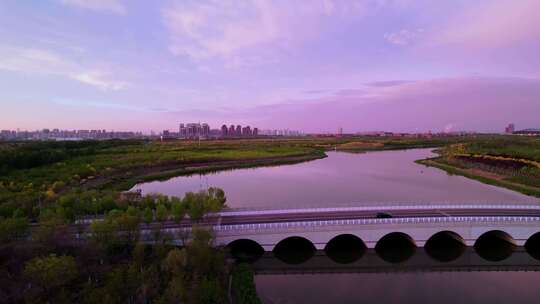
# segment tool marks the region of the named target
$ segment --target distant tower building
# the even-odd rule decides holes
[[[512,123],[510,123],[505,129],[505,133],[509,134],[513,134],[515,130],[515,125]]]
[[[253,136],[258,136],[258,131],[259,133],[258,128],[255,127],[253,130]]]
[[[223,137],[229,136],[228,135],[228,129],[226,125],[224,125],[226,124],[222,125],[221,129],[221,133]]]
[[[229,136],[235,136],[236,134],[235,127],[234,125],[230,125],[229,130]]]
[[[187,130],[184,124],[182,122],[179,126],[179,136],[184,138],[187,137]]]
[[[236,128],[236,132],[235,132],[237,136],[241,136],[242,134],[242,129],[241,125],[237,125]]]
[[[207,123],[203,123],[201,127],[201,132],[200,136],[201,135],[204,137],[208,137],[210,134],[210,127]]]
[[[252,134],[252,132],[250,126],[247,126],[242,129],[243,130],[242,134],[243,132],[243,136],[251,136]]]

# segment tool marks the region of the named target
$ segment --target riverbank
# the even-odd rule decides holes
[[[526,185],[506,180],[507,177],[490,172],[487,172],[479,169],[467,168],[469,169],[456,167],[443,162],[443,158],[439,156],[440,157],[428,158],[430,159],[417,160],[416,163],[430,167],[434,167],[445,171],[450,174],[463,176],[472,179],[491,185],[505,188],[522,193],[523,194],[540,198],[540,188]]]
[[[535,197],[540,197],[540,138],[516,136],[495,136],[480,138],[472,142],[447,145],[435,151],[439,156],[418,161],[416,162],[427,166],[437,167],[449,173],[464,176],[488,184],[505,188]]]
[[[306,138],[272,139],[216,140],[199,143],[191,141],[153,142],[143,144],[135,142],[129,145],[109,147],[89,157],[76,158],[63,163],[62,169],[75,169],[53,180],[46,181],[52,184],[58,181],[70,186],[64,188],[57,194],[71,188],[123,191],[128,190],[138,183],[167,179],[180,176],[243,168],[273,166],[299,163],[326,157],[325,152],[334,150],[353,153],[388,150],[394,150],[443,146],[458,141],[457,137],[431,139],[419,138],[413,139],[391,138]],[[42,175],[38,168],[28,175]],[[84,167],[80,170],[77,165],[70,163],[83,163]],[[74,177],[78,179],[74,182],[69,180]]]
[[[275,166],[294,164],[319,159],[327,157],[323,151],[319,153],[312,153],[304,155],[277,157],[254,159],[245,159],[226,161],[207,162],[184,164],[173,164],[165,166],[151,167],[143,168],[135,172],[132,177],[124,178],[120,181],[113,179],[108,179],[103,182],[100,187],[122,191],[128,190],[137,184],[145,182],[157,181],[161,181],[180,176],[184,176],[230,170],[247,168]]]
[[[16,214],[25,215],[31,218],[37,218],[43,207],[56,208],[64,196],[88,197],[87,201],[76,204],[82,213],[95,213],[98,207],[85,206],[108,196],[113,196],[115,192],[131,189],[137,183],[166,179],[178,176],[241,168],[282,165],[308,161],[325,157],[327,151],[361,152],[432,147],[443,147],[460,143],[473,143],[494,137],[489,135],[473,136],[454,136],[427,138],[385,137],[315,137],[283,138],[261,138],[230,140],[183,141],[165,141],[125,140],[66,142],[22,142],[0,143],[0,216],[8,218]],[[73,206],[62,206],[62,208],[73,208]],[[518,151],[519,146],[511,149]]]

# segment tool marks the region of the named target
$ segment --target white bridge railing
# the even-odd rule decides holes
[[[424,217],[373,219],[354,219],[332,220],[310,221],[284,222],[265,223],[243,224],[217,225],[211,226],[215,232],[229,232],[252,231],[270,231],[304,228],[307,229],[326,226],[363,225],[377,225],[400,224],[420,224],[439,223],[441,224],[450,223],[537,223],[540,225],[540,217],[514,216],[473,216],[471,217]],[[193,229],[190,227],[163,228],[162,232],[173,233],[181,231],[188,232]],[[143,230],[141,234],[150,234],[152,230]]]
[[[492,223],[496,222],[513,223],[527,223],[536,222],[540,224],[540,217],[505,216],[482,216],[478,217],[426,217],[375,219],[353,219],[333,220],[311,221],[286,222],[264,223],[225,225],[218,225],[213,227],[215,231],[227,231],[250,230],[279,230],[291,228],[304,228],[325,226],[350,225],[372,225],[395,224],[415,224],[438,223],[454,223],[458,222],[479,223]]]
[[[222,216],[238,216],[261,215],[296,214],[294,213],[324,213],[328,212],[381,211],[412,210],[438,210],[445,209],[450,210],[471,209],[494,210],[499,210],[503,209],[508,210],[540,210],[540,204],[523,204],[519,205],[513,204],[419,204],[387,205],[380,205],[357,206],[351,207],[335,207],[313,208],[283,209],[251,210],[238,210],[232,209],[229,211],[223,211],[216,214]]]

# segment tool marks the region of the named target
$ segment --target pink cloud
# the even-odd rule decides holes
[[[477,49],[485,48],[512,47],[518,45],[533,43],[537,43],[540,38],[540,2],[535,0],[504,1],[488,1],[486,4],[474,6],[467,10],[449,19],[447,23],[441,31],[435,32],[432,38],[432,43],[445,45],[451,45]]]
[[[420,81],[376,89],[372,96],[330,96],[321,98],[317,101],[311,100],[254,108],[245,113],[243,117],[249,117],[251,121],[260,125],[275,128],[282,126],[314,132],[333,131],[342,126],[348,132],[375,130],[408,131],[443,131],[451,125],[453,130],[499,131],[509,122],[513,122],[522,127],[539,127],[538,114],[540,110],[540,79],[465,77]]]

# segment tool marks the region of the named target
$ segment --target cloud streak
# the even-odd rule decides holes
[[[75,7],[81,9],[89,10],[99,12],[104,12],[124,15],[127,11],[126,7],[123,4],[120,0],[60,0],[60,4],[61,3],[67,6]]]
[[[163,23],[168,30],[170,43],[169,48],[170,52],[178,56],[185,56],[198,61],[211,58],[218,58],[224,61],[227,67],[239,67],[252,66],[268,63],[275,63],[275,53],[288,52],[296,45],[301,45],[305,40],[315,39],[323,28],[325,22],[334,18],[361,17],[367,9],[368,5],[360,1],[314,0],[308,5],[299,2],[259,0],[233,1],[228,0],[203,2],[186,0],[166,7],[162,11]]]
[[[454,16],[449,20],[443,29],[432,38],[434,43],[446,45],[453,45],[470,48],[484,48],[513,47],[518,45],[534,43],[538,44],[540,37],[540,2],[535,0],[528,0],[514,1],[501,0],[497,1],[489,1],[483,5],[479,5]]]
[[[421,35],[425,32],[424,31],[423,29],[410,30],[406,29],[402,29],[402,30],[396,32],[388,33],[385,34],[384,37],[389,43],[400,46],[406,46],[412,43],[416,42],[416,40],[420,39]]]
[[[58,76],[77,81],[86,85],[92,86],[104,91],[116,91],[124,89],[129,86],[129,82],[116,80],[107,72],[92,68],[88,68],[48,50],[32,48],[14,47],[0,47],[0,70],[27,74],[32,75]]]

